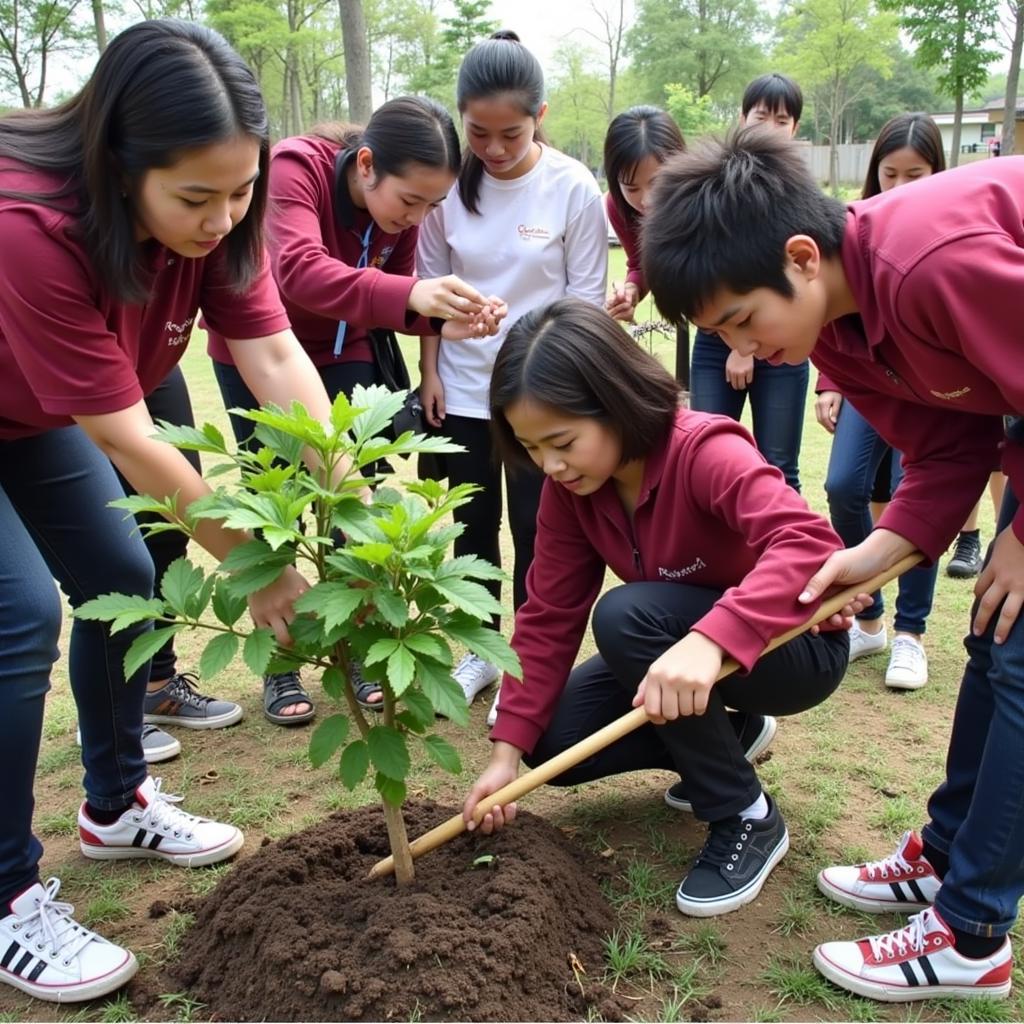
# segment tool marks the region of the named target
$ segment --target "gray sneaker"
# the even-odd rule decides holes
[[[143,724],[142,743],[145,762],[149,764],[162,762],[176,757],[181,751],[181,745],[180,741],[155,725]],[[82,743],[80,729],[76,728],[76,742],[80,747]]]
[[[197,693],[198,677],[191,673],[177,673],[162,688],[145,696],[144,707],[144,721],[148,724],[171,724],[193,729],[214,729],[229,726],[239,721],[243,715],[243,708],[235,702],[220,700]]]

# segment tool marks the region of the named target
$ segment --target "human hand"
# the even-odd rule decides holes
[[[1002,603],[1002,608],[994,630],[994,643],[1001,644],[1005,641],[1024,604],[1024,547],[1013,532],[1012,527],[1007,526],[997,536],[993,544],[991,556],[977,580],[974,589],[979,600],[972,628],[975,635],[980,635],[985,632],[993,615]]]
[[[633,321],[635,309],[639,301],[639,289],[634,282],[625,282],[620,289],[613,281],[611,294],[606,298],[605,309],[613,319],[624,321]]]
[[[754,373],[754,356],[744,356],[734,350],[730,350],[725,367],[725,378],[734,390],[745,390],[752,381]]]
[[[462,341],[496,335],[502,321],[508,312],[507,304],[502,300],[491,296],[481,311],[472,315],[468,321],[450,320],[445,322],[441,331],[441,337],[450,341]]]
[[[419,390],[420,400],[424,413],[424,417],[429,425],[436,428],[441,427],[445,416],[445,403],[444,386],[437,372],[422,373]]]
[[[843,401],[843,397],[839,392],[827,390],[819,393],[815,399],[814,410],[817,421],[827,432],[834,433]]]
[[[722,667],[724,652],[720,646],[699,632],[690,632],[651,664],[632,701],[634,707],[644,706],[649,718],[658,725],[685,715],[702,715],[706,710],[711,690]]]
[[[497,741],[493,745],[490,763],[471,788],[464,803],[463,816],[468,831],[478,830],[484,834],[489,834],[513,822],[516,816],[517,806],[514,802],[503,806],[496,804],[477,822],[473,819],[473,812],[481,800],[503,788],[518,777],[522,751],[507,742]]]
[[[447,275],[439,278],[417,280],[410,291],[407,303],[408,307],[423,316],[469,324],[473,317],[484,309],[488,302],[481,293],[455,275]]]
[[[272,629],[278,644],[286,647],[291,645],[292,641],[287,625],[295,619],[294,602],[309,588],[309,584],[293,566],[287,566],[280,576],[269,585],[249,595],[248,600],[250,615],[256,627],[268,627]]]

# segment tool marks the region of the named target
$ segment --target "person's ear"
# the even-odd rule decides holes
[[[548,104],[545,100],[541,105],[535,117],[535,123],[538,128],[540,126],[548,110]]]
[[[791,133],[791,137],[795,138],[799,128],[799,120],[794,120],[792,127]]]
[[[814,239],[807,235],[795,235],[786,240],[785,249],[788,263],[792,263],[807,281],[813,280],[819,276],[822,262],[820,249]]]
[[[368,146],[362,146],[357,150],[355,161],[357,172],[361,180],[365,183],[372,183],[375,176],[374,173],[373,156],[372,151]]]

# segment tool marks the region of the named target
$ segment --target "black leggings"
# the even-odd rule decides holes
[[[753,766],[748,763],[728,709],[759,715],[793,715],[821,703],[838,687],[847,667],[849,644],[847,631],[831,631],[815,636],[807,632],[759,659],[749,674],[737,673],[719,682],[713,689],[704,715],[681,717],[662,726],[646,724],[553,780],[553,785],[572,785],[628,771],[651,769],[675,770],[685,779],[696,817],[712,822],[738,813],[755,801],[762,792]],[[623,585],[603,595],[593,610],[593,634],[599,653],[572,670],[550,726],[526,760],[531,767],[542,763],[631,710],[631,700],[652,662],[685,635],[722,595],[709,589],[673,583],[645,582]]]
[[[446,455],[450,486],[473,482],[484,489],[474,495],[471,502],[455,510],[454,517],[457,522],[465,524],[465,529],[454,545],[455,555],[476,555],[500,567],[501,555],[499,538],[502,513],[502,467],[493,451],[488,420],[448,414],[438,432],[464,447],[466,452]],[[510,471],[507,466],[505,473],[509,522],[514,547],[513,608],[518,609],[526,600],[526,575],[533,558],[537,513],[544,476],[532,467]],[[501,581],[484,581],[495,598],[500,600]],[[492,621],[493,629],[500,629],[500,621],[496,616]]]
[[[144,400],[153,421],[162,420],[177,426],[194,426],[194,417],[186,382],[180,366],[175,366],[160,386]],[[171,563],[187,553],[188,536],[175,530],[144,536],[146,547],[154,563],[155,583],[158,592],[164,574]],[[164,681],[174,675],[176,670],[176,654],[172,637],[151,659],[149,681]],[[202,472],[198,452],[181,451],[198,474]],[[140,525],[149,522],[163,522],[162,517],[154,514],[143,514],[135,516]],[[118,471],[118,477],[128,496],[136,493],[126,479]]]

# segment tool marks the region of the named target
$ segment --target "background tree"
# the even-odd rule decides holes
[[[547,134],[554,146],[594,169],[600,164],[604,137],[608,122],[607,113],[607,84],[598,68],[598,62],[594,52],[577,43],[563,43],[554,53],[554,63],[549,82],[549,112],[544,123]]]
[[[900,11],[900,23],[916,44],[916,59],[922,67],[935,69],[940,87],[954,102],[954,121],[949,165],[956,166],[959,158],[962,118],[965,97],[974,94],[986,81],[988,67],[999,55],[994,46],[998,13],[998,0],[912,0],[908,4],[902,0],[885,0],[891,9]]]
[[[362,124],[367,124],[373,110],[370,56],[366,20],[364,14],[362,0],[339,0],[339,8],[344,50],[345,78],[350,119]]]
[[[780,37],[776,52],[776,63],[796,79],[813,102],[819,127],[827,133],[830,148],[829,183],[834,192],[838,187],[838,145],[842,138],[845,117],[850,108],[862,98],[868,88],[872,71],[884,78],[891,74],[892,50],[897,41],[897,21],[893,14],[877,10],[870,0],[794,0],[783,9],[779,20]]]
[[[665,108],[679,126],[688,143],[702,136],[722,130],[724,126],[708,95],[697,97],[686,87],[678,83],[670,83],[665,86]]]
[[[607,99],[605,105],[606,122],[610,122],[616,113],[616,92],[619,66],[624,54],[624,49],[626,26],[626,0],[609,0],[603,7],[592,1],[590,6],[601,26],[600,31],[596,32],[585,28],[584,31],[599,43],[606,56],[607,78]]]
[[[58,55],[67,56],[81,51],[89,33],[76,23],[75,16],[82,0],[0,0],[0,85],[18,96],[23,108],[41,107],[44,101],[51,61]]]
[[[1008,0],[1006,6],[1009,10],[1012,26],[1010,33],[1010,61],[1004,93],[1004,112],[1000,154],[1005,155],[1014,155],[1016,148],[1015,134],[1017,103],[1022,46],[1024,46],[1024,0]]]

